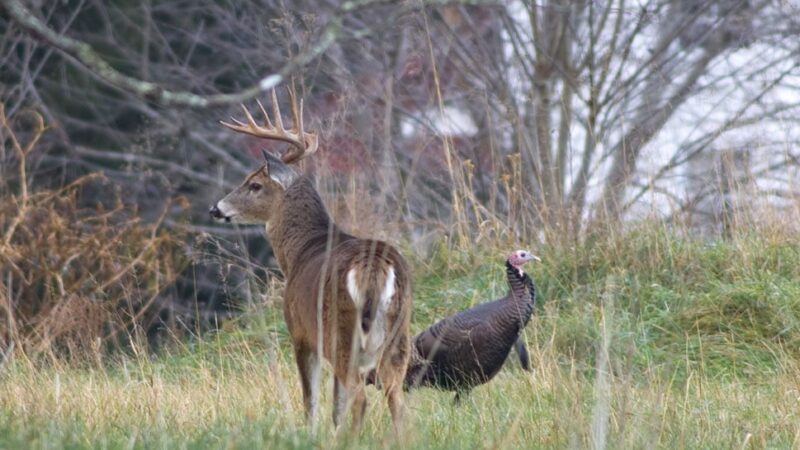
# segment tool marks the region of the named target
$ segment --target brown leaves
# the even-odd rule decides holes
[[[0,242],[0,348],[16,347],[31,355],[46,354],[56,356],[82,357],[97,354],[128,343],[136,334],[144,332],[157,318],[159,310],[156,306],[165,289],[172,284],[185,263],[180,239],[177,235],[162,229],[160,225],[171,203],[167,202],[159,219],[153,224],[142,223],[134,209],[126,205],[118,193],[109,206],[99,205],[88,207],[81,204],[81,193],[87,188],[98,188],[113,192],[115,188],[99,174],[83,177],[60,189],[30,192],[22,187],[26,185],[25,159],[29,156],[44,128],[40,115],[33,138],[24,145],[19,143],[0,105],[0,121],[19,156],[19,188],[12,193],[9,186],[0,186],[8,194],[0,199],[0,228],[3,238]]]

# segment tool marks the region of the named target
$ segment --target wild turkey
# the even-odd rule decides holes
[[[405,380],[405,388],[427,386],[456,391],[456,402],[473,388],[489,381],[499,372],[513,347],[515,347],[523,368],[530,371],[530,364],[527,350],[520,334],[532,315],[536,299],[535,285],[531,277],[522,270],[521,266],[532,260],[541,261],[538,257],[523,249],[512,252],[505,263],[510,290],[508,295],[498,300],[480,305],[441,320],[415,337],[412,346],[412,353]]]

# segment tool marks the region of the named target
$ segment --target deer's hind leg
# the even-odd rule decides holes
[[[408,363],[409,348],[407,344],[407,339],[400,335],[397,339],[397,344],[386,353],[378,370],[380,383],[383,389],[397,434],[402,435],[405,411],[403,385],[406,373],[406,367]]]
[[[299,346],[295,348],[295,355],[301,382],[305,412],[307,419],[312,426],[312,430],[316,428],[316,420],[319,403],[319,396],[321,369],[321,362],[319,356],[315,351],[303,346]]]
[[[367,406],[367,402],[365,390],[365,385],[363,380],[359,380],[352,391],[353,400],[352,398],[352,427],[353,431],[357,432],[361,430],[366,412]]]
[[[361,429],[367,406],[367,402],[363,377],[353,377],[347,382],[341,381],[337,376],[334,382],[334,404],[333,417],[334,425],[338,428],[344,421],[348,410],[352,410],[352,429],[357,432]]]
[[[403,382],[405,371],[403,368],[387,368],[387,370],[382,370],[381,383],[390,412],[395,430],[399,434],[403,432],[404,415],[405,411],[404,402]]]
[[[334,425],[337,429],[341,423],[348,408],[348,394],[346,385],[335,376],[334,383],[334,397],[333,420]]]

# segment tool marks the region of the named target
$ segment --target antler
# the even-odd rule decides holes
[[[309,133],[304,131],[303,120],[303,100],[301,99],[298,105],[294,91],[289,89],[293,120],[292,128],[288,130],[284,128],[276,93],[273,87],[272,94],[273,115],[275,122],[274,126],[262,103],[257,100],[258,105],[264,117],[264,125],[258,125],[246,107],[241,105],[245,115],[247,124],[231,117],[233,123],[219,122],[224,126],[234,131],[265,139],[279,140],[291,144],[291,148],[282,155],[281,160],[287,164],[295,162],[315,152],[318,147],[318,137],[316,133]]]

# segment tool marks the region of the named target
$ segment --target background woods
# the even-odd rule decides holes
[[[763,206],[794,208],[800,50],[800,16],[790,2],[751,1],[537,2],[339,2],[95,1],[25,2],[5,0],[0,18],[0,91],[10,122],[37,110],[47,125],[36,151],[27,156],[27,179],[19,179],[20,156],[4,145],[0,159],[5,192],[62,188],[90,173],[101,172],[116,189],[89,189],[80,198],[85,204],[122,202],[144,220],[182,237],[190,263],[176,275],[175,308],[226,309],[225,302],[252,302],[259,278],[244,275],[270,265],[261,230],[216,228],[205,218],[208,205],[257,164],[261,143],[225,131],[216,121],[238,113],[237,102],[267,97],[262,87],[292,81],[305,99],[307,121],[322,132],[322,150],[308,166],[335,213],[350,228],[365,230],[377,218],[389,227],[370,231],[385,237],[405,236],[421,250],[444,234],[466,243],[494,236],[503,239],[580,241],[587,232],[607,229],[620,221],[654,215],[714,233]],[[178,195],[190,200],[190,211],[163,204]]]

